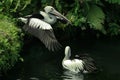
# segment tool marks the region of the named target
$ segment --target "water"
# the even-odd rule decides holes
[[[15,65],[15,67],[6,74],[3,78],[3,80],[120,80],[120,41],[118,40],[82,40],[80,41],[72,41],[64,42],[62,43],[64,47],[67,45],[71,46],[72,51],[72,55],[80,53],[87,53],[89,54],[95,59],[101,70],[101,72],[96,74],[84,74],[86,75],[80,74],[75,74],[70,72],[63,69],[61,63],[62,59],[64,56],[64,50],[63,50],[56,52],[49,52],[42,44],[37,41],[35,42],[37,43],[32,43],[28,45],[26,45],[23,52],[22,52],[24,55],[24,62],[21,62]]]

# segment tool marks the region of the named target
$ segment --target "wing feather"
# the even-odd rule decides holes
[[[36,37],[39,38],[48,49],[54,51],[60,48],[61,46],[61,45],[57,40],[55,36],[52,28],[51,25],[50,25],[43,21],[39,19],[35,18],[31,18],[27,24],[25,25],[24,25],[23,29],[31,34]]]
[[[93,58],[92,58],[87,54],[82,54],[80,55],[76,55],[75,57],[84,61],[84,67],[86,71],[91,72],[98,70],[97,69],[96,64]]]

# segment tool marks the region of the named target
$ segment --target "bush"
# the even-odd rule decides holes
[[[22,36],[21,29],[17,28],[15,24],[14,25],[14,20],[11,20],[13,19],[6,17],[8,16],[0,15],[0,71],[5,71],[9,69],[17,62],[20,57],[19,53],[21,49],[22,45]]]

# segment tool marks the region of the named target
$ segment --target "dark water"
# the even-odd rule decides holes
[[[94,58],[96,62],[99,66],[101,68],[101,72],[100,72],[96,74],[84,74],[86,75],[80,74],[75,74],[68,71],[63,70],[62,66],[61,65],[62,58],[64,57],[64,47],[61,51],[55,52],[54,53],[47,50],[40,42],[32,43],[28,45],[26,45],[24,49],[23,54],[26,54],[22,57],[24,57],[24,62],[19,62],[21,63],[16,64],[16,66],[6,74],[7,75],[3,77],[3,80],[120,80],[120,40],[82,40],[80,41],[74,41],[62,42],[63,46],[67,45],[71,46],[72,52],[72,54],[84,53],[88,53],[89,54]]]

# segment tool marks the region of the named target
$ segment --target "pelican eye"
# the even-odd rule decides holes
[[[51,8],[51,13],[54,9],[55,8]]]

